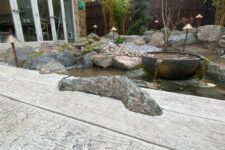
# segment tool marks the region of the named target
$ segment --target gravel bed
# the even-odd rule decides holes
[[[140,51],[144,53],[149,52],[157,52],[161,51],[161,48],[155,47],[156,46],[146,45],[148,44],[144,45],[138,45],[130,43],[124,43],[119,45],[122,46],[128,49],[132,52],[136,51]]]

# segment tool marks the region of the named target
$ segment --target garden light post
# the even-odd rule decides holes
[[[159,20],[156,20],[154,21],[155,27],[156,30],[158,28]]]
[[[96,24],[92,27],[94,28],[94,33],[97,34],[97,30],[98,26]]]
[[[195,17],[197,21],[197,27],[201,25],[201,21],[203,17],[201,14],[199,14]]]
[[[113,26],[111,30],[113,33],[113,42],[115,37],[115,32],[118,30],[114,27]]]
[[[183,29],[185,32],[186,30],[186,34],[184,44],[183,51],[185,51],[185,50],[187,39],[188,34],[189,30],[193,29],[192,25],[190,24],[188,24],[184,26]]]
[[[10,45],[11,44],[14,56],[15,61],[16,63],[16,67],[19,67],[16,53],[15,44],[16,40],[14,36],[13,35],[9,35],[7,39],[7,41]]]

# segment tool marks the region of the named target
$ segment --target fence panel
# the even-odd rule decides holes
[[[86,22],[87,30],[87,34],[94,33],[95,31],[93,27],[95,25],[99,26],[98,27],[96,31],[96,33],[100,36],[106,35],[105,34],[105,27],[104,20],[102,12],[102,8],[99,2],[95,1],[97,2],[90,2],[86,3]]]

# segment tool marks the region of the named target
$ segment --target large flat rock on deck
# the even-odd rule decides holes
[[[69,91],[63,92],[58,91],[57,87],[59,80],[66,76],[52,74],[54,75],[41,75],[37,72],[4,66],[0,66],[0,149],[21,149],[25,146],[29,149],[104,149],[180,149],[191,150],[189,149],[203,150],[225,150],[225,101],[200,97],[179,94],[160,91],[143,89],[149,93],[163,109],[164,115],[153,117],[128,111],[120,101],[110,98],[78,92],[73,92]]]

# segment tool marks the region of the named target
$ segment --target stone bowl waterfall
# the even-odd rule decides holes
[[[144,56],[142,56],[142,61],[145,72],[148,79],[153,80],[157,78],[158,77],[166,79],[177,80],[186,79],[195,75],[197,70],[202,67],[203,57],[202,59],[199,55],[191,54],[193,53],[181,52],[152,52],[148,53]]]

